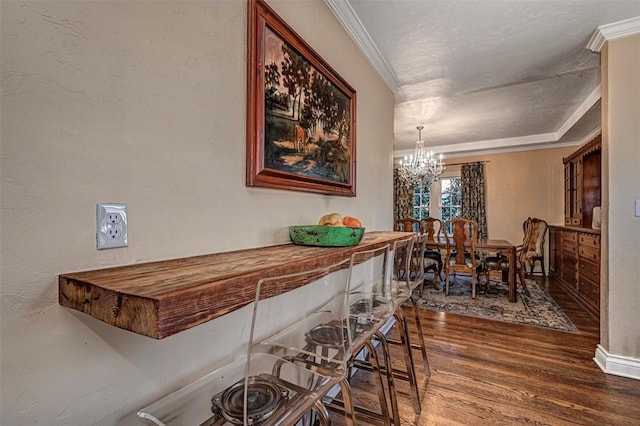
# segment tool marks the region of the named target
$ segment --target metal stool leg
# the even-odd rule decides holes
[[[392,418],[394,426],[400,426],[400,420],[399,411],[396,394],[390,355],[388,344],[385,337],[379,330],[375,335],[378,340],[379,340],[385,361],[387,382],[389,390],[389,397],[393,418]],[[375,349],[369,340],[368,345],[370,350],[375,350]]]
[[[423,361],[425,372],[425,374],[428,378],[430,375],[430,370],[424,337],[421,322],[419,316],[419,309],[416,300],[414,296],[412,296],[411,299],[417,331],[420,349]]]
[[[343,407],[345,411],[345,418],[347,426],[356,426],[356,416],[351,395],[351,388],[347,378],[345,377],[340,383],[342,393],[343,401]]]
[[[331,422],[328,411],[327,410],[323,403],[319,400],[320,401],[316,401],[313,412],[314,411],[315,412],[318,418],[320,425],[321,426],[331,426]]]
[[[397,322],[401,345],[404,357],[406,371],[410,388],[411,388],[413,398],[414,412],[419,415],[421,411],[420,397],[416,377],[413,355],[408,330],[406,317],[402,308],[398,308],[394,314]]]
[[[385,426],[391,426],[390,417],[385,394],[384,389],[378,356],[371,341],[367,341],[365,345],[370,354],[370,358],[376,380],[376,384],[382,416]],[[391,384],[389,387],[391,393],[392,388],[395,391]],[[387,352],[383,347],[383,353],[387,354]],[[392,385],[392,378],[391,383]]]

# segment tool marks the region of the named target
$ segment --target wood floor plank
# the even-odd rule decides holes
[[[402,425],[551,425],[640,425],[640,381],[604,374],[593,361],[596,346],[599,342],[599,324],[570,297],[551,281],[539,278],[538,283],[547,290],[578,328],[579,333],[571,333],[530,326],[493,321],[421,309],[420,313],[431,369],[431,377],[427,379],[424,374],[419,353],[415,351],[415,357],[421,395],[422,412],[418,415],[414,413],[408,384],[396,380]],[[376,406],[375,383],[371,374],[359,371],[352,381],[354,398],[363,405]],[[401,352],[395,347],[391,350],[395,366],[401,366]],[[408,311],[412,340],[417,341],[416,331]],[[344,425],[342,419],[331,414],[335,425]]]

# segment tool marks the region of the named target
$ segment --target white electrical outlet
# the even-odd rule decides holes
[[[96,237],[97,245],[97,249],[107,249],[111,248],[124,247],[128,246],[127,217],[127,208],[126,204],[107,203],[109,204],[97,204],[97,232]]]
[[[121,223],[122,219],[121,213],[117,212],[110,212],[106,214],[106,222],[113,225]]]

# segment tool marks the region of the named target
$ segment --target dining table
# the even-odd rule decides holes
[[[513,303],[517,302],[516,283],[516,246],[506,240],[496,239],[478,239],[476,243],[476,251],[488,251],[499,252],[507,257],[509,266],[508,273],[508,300]],[[446,239],[443,237],[436,241],[427,241],[425,248],[428,249],[436,249],[441,250],[446,248]]]

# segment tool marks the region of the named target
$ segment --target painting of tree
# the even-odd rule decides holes
[[[286,43],[271,30],[267,29],[265,56],[269,62],[264,68],[265,94],[265,122],[267,123],[265,143],[265,166],[276,170],[283,171],[345,183],[350,181],[350,103],[349,98],[334,85],[307,60],[290,45]]]
[[[342,195],[354,196],[355,148],[354,134],[355,91],[345,82],[308,46],[285,26],[265,25],[257,33],[260,56],[254,60],[261,65],[255,78],[259,80],[262,93],[249,93],[260,100],[262,117],[257,117],[265,127],[259,127],[252,136],[257,136],[261,145],[258,150],[259,154],[252,154],[253,161],[247,165],[255,176],[248,176],[248,182],[253,183],[263,175],[268,177],[270,182],[280,178],[293,181],[293,188]],[[269,8],[258,0],[258,7]],[[249,75],[255,69],[250,66]]]

